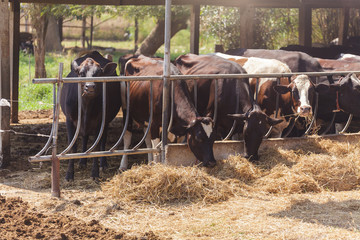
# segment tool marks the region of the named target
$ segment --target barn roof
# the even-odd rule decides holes
[[[347,7],[356,8],[360,8],[360,0],[173,0],[171,4],[178,5],[208,5],[231,6],[238,7],[246,5],[251,5],[255,7],[292,8],[297,8],[301,6],[308,6],[314,8],[342,8]],[[71,4],[94,5],[165,5],[165,0],[97,0],[19,0],[20,2],[27,3],[41,3],[64,4]],[[16,0],[9,0],[14,1]]]

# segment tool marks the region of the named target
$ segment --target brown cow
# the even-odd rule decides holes
[[[201,117],[196,110],[192,102],[185,81],[174,81],[174,97],[173,122],[170,132],[178,136],[182,136],[187,135],[187,142],[189,147],[197,159],[201,161],[203,165],[211,167],[215,166],[216,162],[214,158],[212,146],[214,141],[212,130],[212,120],[208,117]],[[130,109],[128,109],[130,118],[143,126],[149,120],[150,110],[150,81],[135,81],[130,83]],[[126,64],[124,72],[126,76],[151,76],[163,74],[163,60],[158,58],[156,59],[143,56],[138,57],[134,56]],[[156,147],[160,141],[160,130],[162,123],[162,116],[163,80],[153,81],[153,119],[150,128],[150,135],[152,146]],[[126,132],[124,142],[124,149],[130,145],[131,137],[131,131]],[[125,157],[121,161],[120,169],[124,171],[127,167],[127,158]],[[171,74],[176,75],[180,74],[179,70],[173,65],[171,65]]]
[[[218,102],[217,119],[215,123],[215,128],[218,138],[223,138],[228,134],[233,124],[233,117],[239,120],[234,133],[243,133],[245,142],[245,157],[255,160],[259,158],[258,153],[258,149],[267,130],[267,123],[271,126],[279,123],[283,120],[274,119],[269,117],[261,111],[260,107],[254,102],[248,79],[240,79],[227,78],[223,79],[218,79],[217,87]],[[187,54],[181,56],[176,59],[176,65],[182,73],[188,75],[211,74],[237,74],[246,73],[244,69],[236,63],[216,56]],[[197,81],[198,96],[197,94],[198,111],[203,116],[214,117],[215,105],[215,89],[216,79],[201,79]],[[193,96],[194,88],[194,81],[187,81],[190,91]],[[237,101],[240,104],[236,110]]]

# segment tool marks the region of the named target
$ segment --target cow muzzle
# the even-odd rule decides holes
[[[308,105],[303,105],[305,106],[300,106],[299,109],[298,114],[299,112],[300,117],[310,117],[308,116],[312,115],[312,107]]]
[[[95,94],[95,87],[96,89],[95,83],[87,83],[84,85],[83,94],[83,95],[87,95],[91,96]]]

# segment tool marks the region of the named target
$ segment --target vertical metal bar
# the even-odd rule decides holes
[[[259,82],[259,78],[256,78],[256,82],[255,93],[255,101],[257,104],[258,94]]]
[[[96,140],[94,143],[85,153],[88,153],[92,151],[97,145],[101,139],[104,129],[105,125],[106,115],[106,82],[103,82],[102,87],[103,87],[102,92],[102,121],[100,130]]]
[[[236,103],[235,114],[237,114],[239,113],[240,101],[240,88],[239,90],[240,86],[239,81],[242,81],[239,79],[235,79],[236,81],[235,93],[236,99]],[[236,127],[236,119],[235,121],[234,119],[233,124],[228,134],[223,140],[227,140],[232,136],[234,131]]]
[[[68,146],[61,154],[61,155],[65,154],[72,148],[76,141],[78,137],[80,131],[81,125],[81,116],[82,118],[81,109],[82,104],[81,87],[81,83],[78,83],[78,112],[77,123],[77,127],[74,135],[72,140]]]
[[[170,55],[171,23],[171,8],[172,0],[166,0],[165,3],[165,37],[164,44],[165,42],[164,60],[164,64],[163,71],[164,75],[163,90],[162,116],[162,139],[161,160],[163,164],[165,161],[165,148],[167,144],[167,128],[168,130],[169,104],[168,100],[169,98],[169,82],[168,78],[170,75]]]
[[[280,94],[278,93],[276,93],[276,107],[275,116],[273,117],[277,118],[279,109],[279,102]],[[265,136],[263,137],[268,138],[271,133],[273,129],[273,125],[272,127],[271,125],[268,131],[265,135]],[[277,85],[281,84],[280,83],[280,79],[278,77],[277,79]]]
[[[49,148],[51,143],[53,139],[55,125],[56,107],[56,95],[57,97],[56,90],[56,85],[54,82],[53,87],[53,116],[53,121],[51,130],[49,138],[47,142],[43,148],[34,156],[37,157],[41,155]]]
[[[194,101],[195,109],[198,110],[197,107],[197,103],[198,89],[197,80],[193,80],[194,82]]]
[[[214,114],[213,119],[214,127],[216,124],[217,119],[218,107],[218,79],[214,79],[215,82],[213,83],[215,84],[214,89],[215,93],[214,102]]]
[[[56,101],[54,107],[54,119],[55,117],[54,125],[55,123],[52,151],[52,169],[51,173],[52,179],[52,196],[55,197],[60,197],[60,161],[58,157],[57,156],[57,149],[58,127],[59,121],[60,105],[61,85],[62,80],[63,68],[63,63],[60,63],[59,66],[58,80],[56,84],[57,86],[57,92]]]
[[[338,133],[341,134],[345,133],[348,128],[349,127],[353,117],[353,114],[350,114],[347,122],[343,130]]]
[[[127,90],[126,108],[127,109],[125,118],[125,122],[123,128],[123,130],[118,140],[115,144],[109,151],[114,151],[118,146],[121,142],[124,137],[126,131],[128,126],[129,120],[129,116],[130,110],[129,112],[130,104],[130,82],[126,82]]]
[[[153,85],[151,80],[150,83],[150,114],[148,124],[148,126],[143,137],[140,141],[133,149],[134,150],[138,149],[145,140],[145,139],[148,134],[151,127],[152,122],[153,118]],[[165,131],[166,133],[168,132],[166,131]]]
[[[171,128],[173,123],[174,111],[174,81],[171,81],[171,97],[170,102],[171,100],[170,112],[171,110],[170,116],[170,120],[168,125],[168,129],[167,131],[169,132]],[[152,97],[151,96],[151,101],[153,101]],[[152,90],[152,84],[151,86],[151,92]]]
[[[314,123],[315,123],[317,117],[318,107],[318,101],[319,95],[316,91],[316,103],[313,117],[311,122],[308,128],[304,134],[304,135],[308,135],[310,132],[312,128]]]

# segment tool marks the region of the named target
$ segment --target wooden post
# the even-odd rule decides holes
[[[251,48],[253,47],[254,37],[254,24],[255,10],[254,6],[248,5],[240,7],[240,47],[243,48]]]
[[[190,29],[190,52],[195,54],[199,54],[199,39],[200,33],[199,35],[200,29],[200,5],[192,5],[191,11],[190,24],[191,24]]]
[[[311,47],[312,45],[312,8],[306,5],[302,5],[299,9],[299,44],[303,46]]]
[[[0,63],[0,99],[4,98],[4,99],[10,100],[10,69],[9,34],[9,4],[8,0],[3,0],[5,1],[0,1]],[[7,166],[10,162],[10,134],[6,131],[10,129],[10,108],[5,106],[0,106],[0,130],[2,130],[0,134],[0,168]]]
[[[13,123],[18,123],[18,111],[19,89],[19,56],[20,34],[20,3],[18,0],[14,0],[11,4],[10,29],[10,44],[11,72],[10,70],[11,76],[11,121]]]
[[[349,24],[349,8],[342,8],[341,11],[340,17],[339,34],[339,45],[347,45],[347,40]]]
[[[88,45],[88,49],[92,49],[93,35],[94,26],[93,23],[94,18],[95,17],[91,16],[90,21],[90,44]]]

